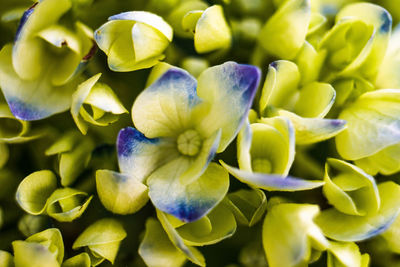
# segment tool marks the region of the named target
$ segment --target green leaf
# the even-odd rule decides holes
[[[27,212],[34,215],[38,215],[44,212],[47,206],[47,201],[51,194],[56,190],[57,186],[57,180],[55,175],[51,171],[47,170],[41,170],[33,173],[24,178],[24,179],[19,185],[16,194],[16,199],[21,208]]]

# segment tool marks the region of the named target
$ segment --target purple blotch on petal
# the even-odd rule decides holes
[[[127,127],[119,131],[119,133],[117,139],[117,148],[118,156],[128,157],[132,154],[139,143],[147,143],[154,144],[159,142],[159,139],[157,138],[150,139],[146,137],[146,136],[136,129],[132,127]]]
[[[18,119],[24,120],[27,121],[39,120],[49,116],[50,114],[47,112],[39,109],[29,104],[23,102],[17,99],[12,99],[7,101],[10,109],[13,115]]]
[[[14,42],[18,41],[19,37],[20,37],[20,33],[23,27],[27,21],[30,16],[33,12],[35,8],[38,4],[40,2],[35,2],[30,8],[26,10],[20,20],[17,31],[16,32],[15,39],[14,37]]]

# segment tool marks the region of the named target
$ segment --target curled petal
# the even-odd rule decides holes
[[[262,89],[260,101],[259,105],[260,113],[263,114],[267,106],[274,106],[274,107],[290,109],[291,108],[291,100],[296,93],[300,82],[300,72],[296,64],[292,62],[284,60],[279,60],[272,63],[268,66],[268,71],[267,76]]]
[[[204,10],[201,15],[197,21],[195,28],[194,35],[194,42],[195,48],[198,53],[204,53],[219,49],[228,48],[231,43],[231,33],[223,14],[223,10],[221,6],[217,5],[214,5]]]
[[[54,218],[59,221],[64,222],[69,222],[74,220],[80,217],[86,209],[90,202],[93,196],[88,197],[87,193],[83,192],[70,188],[62,188],[54,191],[48,199],[47,204],[47,209],[46,211],[49,216]]]
[[[192,246],[201,246],[214,244],[232,236],[236,230],[236,223],[235,218],[233,214],[228,207],[222,203],[216,207],[205,217],[201,219],[194,222],[184,224],[176,229],[178,233],[182,238],[187,245]],[[205,228],[202,224],[204,219],[208,220]]]
[[[72,248],[77,249],[81,247],[87,247],[89,252],[90,252],[89,256],[95,261],[99,264],[101,261],[107,260],[113,263],[118,252],[121,241],[126,238],[126,233],[121,223],[116,220],[112,219],[106,218],[97,221],[84,230],[74,242]],[[100,236],[99,233],[103,233]],[[93,266],[93,260],[92,263]]]
[[[84,134],[86,134],[88,127],[87,123],[99,126],[105,126],[116,121],[119,115],[127,112],[111,88],[104,84],[97,82],[101,75],[102,74],[97,74],[79,85],[77,89],[72,96],[71,114],[80,131]],[[85,109],[84,104],[90,105],[92,111]]]
[[[260,173],[255,173],[238,169],[228,165],[222,161],[219,161],[225,169],[239,180],[244,183],[248,184],[253,187],[262,189],[270,191],[297,191],[308,190],[320,187],[324,184],[324,182],[300,179],[289,176],[285,177],[280,175]]]
[[[319,142],[326,140],[335,136],[345,129],[346,129],[346,121],[342,120],[334,119],[308,118],[303,118],[291,112],[283,110],[278,111],[278,113],[281,116],[289,118],[293,125],[295,130],[295,138],[296,144],[303,145],[307,144],[311,144]]]
[[[316,218],[316,221],[324,233],[324,235],[332,239],[340,241],[360,241],[368,239],[381,233],[388,229],[395,220],[400,212],[400,201],[398,197],[400,193],[400,186],[392,182],[385,182],[378,185],[378,188],[381,201],[380,209],[376,212],[365,216],[357,216],[344,214],[333,208],[325,210]]]
[[[22,181],[18,187],[16,194],[16,199],[21,208],[27,212],[34,215],[38,215],[44,212],[46,208],[48,199],[52,193],[56,190],[57,186],[57,180],[55,176],[51,171],[47,170],[35,172],[29,175]]]
[[[331,85],[326,83],[312,82],[300,89],[298,99],[294,107],[294,112],[300,116],[305,117],[316,117],[323,118],[328,113],[332,106],[335,100],[336,94],[335,90]]]
[[[354,215],[363,215],[377,212],[380,207],[380,199],[377,186],[373,177],[367,174],[359,168],[349,163],[343,161],[330,158],[326,164],[323,191],[329,202],[338,210],[347,214]]]
[[[229,203],[236,218],[241,224],[247,225],[250,227],[257,223],[261,219],[265,212],[267,207],[267,200],[265,195],[262,190],[254,189],[242,189],[235,192],[231,193],[227,195],[228,203]]]

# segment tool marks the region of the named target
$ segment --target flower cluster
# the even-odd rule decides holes
[[[400,181],[397,176],[400,171],[400,24],[400,6],[393,0],[372,1],[314,0],[151,0],[147,1],[75,0],[16,0],[0,5],[0,91],[0,267],[66,267],[117,266],[177,267],[181,266],[272,267],[320,266],[336,267],[400,266]]]

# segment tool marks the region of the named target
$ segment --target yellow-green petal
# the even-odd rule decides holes
[[[92,224],[83,231],[78,237],[73,244],[72,248],[77,249],[81,247],[87,247],[91,254],[98,258],[105,259],[113,263],[118,252],[121,241],[126,238],[126,233],[122,225],[118,220],[112,219],[107,218],[105,219],[101,219]]]
[[[0,267],[14,267],[14,261],[13,257],[10,253],[6,251],[0,250]]]
[[[283,59],[293,59],[303,46],[308,29],[311,17],[310,0],[289,0],[284,2],[263,27],[259,35],[259,41],[263,48],[270,54]]]
[[[98,80],[102,74],[99,73],[79,85],[77,89],[72,96],[71,112],[72,116],[80,131],[84,134],[86,134],[88,127],[87,123],[99,126],[105,126],[116,121],[119,115],[127,112],[111,88],[105,84],[97,83]],[[83,105],[85,104],[89,105],[92,110],[87,110]]]
[[[396,144],[400,142],[400,132],[398,119],[400,115],[400,90],[396,89],[384,89],[363,94],[357,100],[342,111],[338,118],[347,121],[347,129],[336,136],[336,147],[340,155],[344,158],[350,160],[355,160],[372,155],[389,146]]]
[[[181,251],[176,248],[167,235],[158,221],[150,217],[146,222],[146,229],[144,237],[139,247],[139,254],[145,262],[147,266],[152,267],[179,267],[183,265],[186,260],[186,256]]]
[[[362,256],[358,247],[355,243],[347,242],[339,242],[331,241],[328,248],[327,267],[367,267],[369,264],[364,264],[363,260],[363,256]]]
[[[205,217],[201,219],[194,222],[184,224],[176,229],[178,233],[182,238],[187,245],[192,246],[201,246],[214,244],[232,236],[236,230],[236,221],[234,216],[227,204],[226,206],[223,202],[216,207]],[[205,228],[198,224],[205,218],[209,221],[210,228],[206,227]]]
[[[89,255],[86,253],[81,253],[64,261],[61,267],[90,267],[91,265],[91,263]]]
[[[334,119],[310,118],[303,118],[298,116],[294,113],[284,110],[279,110],[278,113],[279,116],[287,117],[292,123],[295,130],[295,138],[296,144],[301,145],[311,144],[319,142],[326,140],[335,136],[341,132],[346,128],[346,121],[342,120]]]
[[[246,225],[250,227],[257,223],[261,219],[265,212],[267,207],[267,200],[265,195],[263,191],[258,189],[241,189],[237,191],[227,195],[227,200],[230,205],[235,216],[238,222],[242,224]]]
[[[294,107],[294,112],[300,116],[305,117],[316,117],[323,118],[329,111],[335,101],[336,93],[334,89],[331,85],[326,83],[312,82],[300,89],[298,98]]]
[[[55,175],[50,170],[44,170],[35,172],[25,177],[18,187],[16,194],[16,199],[21,208],[27,212],[34,215],[38,215],[44,212],[46,208],[48,199],[52,193],[56,190],[57,186],[57,180]]]
[[[107,170],[96,170],[96,182],[97,192],[100,199],[105,208],[110,211],[117,214],[131,214],[136,212],[142,208],[147,202],[149,198],[148,195],[148,187],[135,178],[128,175],[122,174]]]
[[[329,202],[332,205],[338,210],[349,215],[359,215],[361,216],[376,213],[379,209],[381,203],[377,186],[373,177],[367,174],[358,167],[344,161],[330,158],[327,161],[325,168],[325,173],[323,191]]]
[[[348,215],[340,212],[333,208],[322,211],[320,215],[316,219],[317,224],[320,226],[325,236],[338,241],[359,241],[367,239],[377,235],[385,231],[395,220],[400,212],[400,200],[398,196],[400,193],[400,186],[390,181],[379,184],[378,188],[381,201],[381,207],[377,212],[364,216],[360,216]]]
[[[194,42],[195,48],[198,53],[204,53],[219,49],[223,49],[229,47],[231,43],[231,32],[229,27],[224,17],[223,10],[220,5],[213,5],[205,10],[201,15],[196,24],[194,35]]]
[[[175,228],[173,227],[165,213],[157,209],[157,217],[168,236],[170,240],[174,245],[174,246],[182,252],[186,257],[188,259],[195,264],[199,265],[200,266],[205,266],[205,261],[204,257],[200,251],[193,247],[186,245],[184,241],[180,236]]]
[[[47,207],[46,211],[49,216],[61,222],[70,222],[80,217],[86,209],[90,202],[93,196],[88,196],[88,194],[71,188],[61,188],[54,191],[48,199]]]
[[[312,258],[313,251],[322,251],[329,247],[328,239],[326,240],[318,226],[315,224],[314,219],[319,213],[319,208],[317,205],[303,204],[285,204],[274,205],[268,212],[264,220],[262,237],[265,253],[270,267],[291,266],[306,266]]]
[[[297,91],[300,81],[300,72],[296,64],[292,62],[284,60],[279,60],[272,63],[268,66],[268,71],[267,76],[262,89],[260,101],[259,106],[260,112],[262,115],[264,111],[268,106],[272,106],[282,108],[291,108],[292,105],[291,100]]]
[[[37,243],[44,245],[49,251],[50,252],[55,255],[58,262],[60,264],[62,263],[64,256],[64,245],[62,236],[60,230],[56,228],[50,228],[35,234],[31,236],[26,239],[26,242]]]

